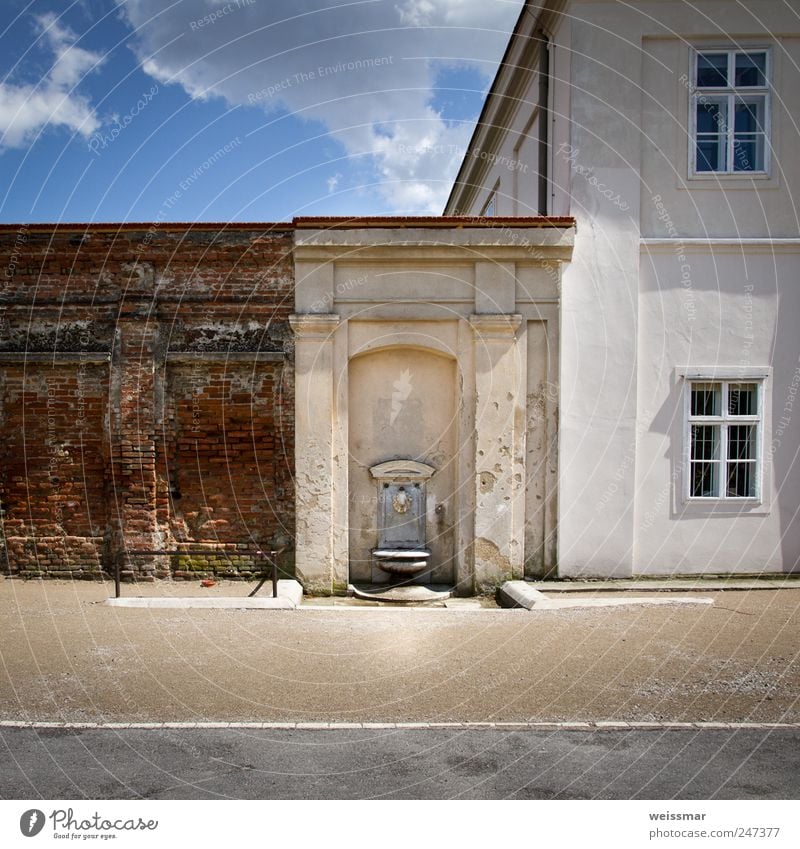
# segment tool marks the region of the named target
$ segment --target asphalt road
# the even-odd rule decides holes
[[[44,730],[0,728],[0,799],[357,799],[380,798],[425,799],[796,799],[800,766],[800,730],[657,729],[616,731],[505,731],[490,729],[409,729],[253,730],[247,729],[147,730],[70,729]]]

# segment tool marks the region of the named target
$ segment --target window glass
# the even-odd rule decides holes
[[[692,463],[692,486],[691,493],[693,497],[717,497],[719,494],[719,463]]]
[[[730,463],[728,466],[728,478],[726,490],[727,497],[755,497],[756,493],[755,486],[755,463]]]
[[[691,400],[691,416],[717,416],[721,414],[721,383],[698,383],[692,383]]]
[[[752,383],[731,383],[729,386],[728,403],[728,411],[730,416],[751,415],[757,415],[757,385]]]
[[[727,100],[703,97],[697,104],[697,171],[711,171],[726,170],[727,162]]]
[[[734,86],[739,87],[766,87],[766,53],[761,51],[756,53],[737,53],[735,59],[735,76]]]
[[[719,459],[719,425],[692,425],[692,458],[696,460],[714,460]]]
[[[753,460],[756,458],[755,449],[755,425],[731,425],[728,430],[728,459],[735,460]]]
[[[739,133],[750,133],[763,132],[765,128],[765,96],[750,96],[742,98],[737,98],[734,108],[734,132]],[[698,122],[698,131],[700,127]]]
[[[728,53],[707,53],[705,54],[699,54],[697,58],[697,70],[696,83],[697,87],[705,88],[710,87],[727,87],[728,61]]]

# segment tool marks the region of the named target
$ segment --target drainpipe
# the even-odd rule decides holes
[[[539,79],[538,106],[539,113],[538,164],[539,179],[538,184],[538,213],[543,216],[548,214],[548,196],[550,180],[549,167],[549,125],[550,121],[549,106],[550,84],[550,42],[543,30],[538,30],[537,35],[540,47],[539,52],[538,73]]]

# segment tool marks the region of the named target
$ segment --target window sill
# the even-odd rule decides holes
[[[708,505],[727,504],[748,505],[759,506],[763,503],[760,498],[740,497],[730,497],[726,498],[714,497],[701,497],[696,496],[685,498],[685,504],[704,504]]]
[[[736,517],[744,515],[759,516],[768,515],[771,511],[770,505],[761,498],[717,498],[691,497],[684,499],[676,514],[676,518]]]

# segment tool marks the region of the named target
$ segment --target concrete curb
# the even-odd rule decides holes
[[[302,586],[296,580],[278,580],[278,598],[265,597],[135,597],[109,598],[103,603],[110,606],[132,608],[185,609],[201,608],[208,609],[295,609],[301,606],[303,591]]]
[[[536,589],[547,593],[604,592],[675,592],[770,591],[790,589],[800,589],[800,581],[797,577],[777,578],[705,578],[699,577],[695,579],[678,578],[638,580],[634,579],[580,580],[561,580],[530,582],[523,582]]]
[[[691,604],[712,605],[714,599],[702,598],[673,597],[669,598],[635,597],[591,599],[551,599],[529,582],[521,581],[506,581],[497,592],[498,603],[505,608],[523,608],[529,610],[558,610],[578,608],[592,608],[626,606]]]

